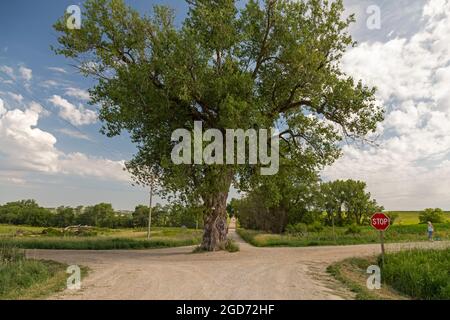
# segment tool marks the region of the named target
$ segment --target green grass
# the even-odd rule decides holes
[[[380,290],[370,290],[366,287],[367,275],[366,271],[368,266],[373,265],[381,265],[380,261],[380,257],[360,258],[350,258],[330,265],[327,269],[336,279],[342,282],[345,286],[356,294],[356,299],[366,300],[409,299],[434,300],[450,300],[450,248],[442,250],[425,250],[421,249],[407,250],[387,254],[385,263],[381,268],[381,275],[382,285]]]
[[[398,218],[396,219],[395,224],[404,225],[414,224],[418,224],[419,222],[419,217],[420,211],[389,211],[389,213],[398,214]],[[450,211],[445,211],[444,214],[446,219],[450,224]]]
[[[228,252],[232,253],[240,251],[240,247],[238,243],[234,240],[230,239],[228,239],[220,245],[219,248],[224,251],[228,251]],[[203,248],[199,245],[200,246],[196,246],[193,250],[192,253],[203,253],[210,252]]]
[[[51,294],[64,289],[66,285],[67,274],[66,273],[66,265],[52,261],[42,261],[27,259],[23,251],[16,248],[3,245],[0,248],[0,299],[36,299],[45,297]],[[86,270],[82,269],[84,275]]]
[[[434,300],[450,300],[450,248],[443,250],[411,250],[388,254],[386,256],[386,262],[381,269],[383,281],[390,285],[397,290],[417,299]]]
[[[310,232],[303,236],[283,234],[272,234],[260,231],[241,229],[237,230],[238,234],[247,242],[258,247],[274,247],[278,246],[297,247],[313,246],[334,245],[347,245],[375,243],[379,242],[379,232],[368,226],[360,227],[361,231],[359,234],[345,234],[348,228],[344,227],[340,227],[336,228],[336,242],[334,239],[331,227],[325,227],[323,231],[319,232]],[[406,242],[427,241],[426,226],[422,225],[392,225],[385,233],[385,242]],[[446,240],[450,239],[450,223],[444,224],[435,224],[435,236],[442,240]]]
[[[0,225],[0,243],[11,245],[19,248],[36,249],[63,249],[86,250],[136,249],[164,248],[169,247],[195,245],[200,243],[202,231],[198,230],[182,228],[153,228],[151,234],[151,240],[146,240],[146,231],[143,229],[111,229],[93,228],[97,235],[88,237],[74,236],[48,236],[41,234],[43,228],[37,228],[17,226]],[[16,230],[21,230],[20,234]]]
[[[367,287],[366,282],[368,278],[367,269],[370,265],[377,265],[377,257],[370,257],[368,258],[349,258],[339,262],[337,262],[327,267],[327,272],[334,276],[339,281],[343,283],[348,289],[354,293],[357,300],[402,300],[410,298],[405,295],[401,294],[388,285],[382,284],[381,289],[377,290],[369,290]]]

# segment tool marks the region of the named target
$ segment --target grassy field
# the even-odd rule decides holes
[[[39,261],[30,259],[26,259],[23,251],[18,249],[3,245],[0,249],[0,299],[36,299],[45,297],[53,293],[65,289],[67,278],[66,269],[67,265],[52,261]],[[87,270],[83,270],[84,275]]]
[[[336,241],[331,227],[325,227],[323,231],[319,232],[309,232],[302,236],[283,234],[272,234],[260,231],[241,229],[237,230],[238,234],[246,241],[251,244],[258,247],[277,246],[286,246],[297,247],[327,245],[349,245],[356,244],[375,243],[379,242],[379,232],[369,226],[359,227],[360,233],[356,234],[349,234],[347,227],[336,227]],[[386,242],[400,242],[427,241],[426,229],[426,225],[393,225],[385,233],[385,238]],[[450,239],[450,223],[435,224],[435,235],[437,239],[444,240]]]
[[[450,300],[450,248],[443,250],[410,250],[397,253],[387,254],[386,259],[386,263],[382,266],[381,271],[382,276],[385,282],[397,290],[417,299],[438,300],[436,299]]]
[[[351,258],[334,264],[328,267],[327,271],[344,284],[352,291],[356,293],[356,299],[367,300],[377,299],[388,300],[416,299],[427,300],[450,300],[450,249],[443,250],[408,250],[395,253],[386,254],[386,263],[381,269],[381,275],[382,285],[380,290],[369,290],[366,285],[367,275],[366,271],[368,266],[380,264],[379,258],[375,257],[365,258]]]
[[[94,236],[52,236],[47,234],[43,234],[44,228],[29,227],[23,226],[0,225],[0,243],[6,244],[21,248],[36,249],[72,249],[99,250],[122,249],[138,249],[159,248],[180,246],[195,245],[200,243],[202,231],[198,230],[182,228],[153,228],[150,241],[146,239],[146,231],[143,229],[113,229],[93,228]]]
[[[418,224],[419,222],[419,217],[420,211],[389,211],[389,213],[398,214],[398,218],[396,219],[395,224],[401,225]],[[445,211],[447,212],[444,212],[447,222],[450,222],[450,211]]]
[[[369,258],[350,258],[333,264],[328,267],[327,271],[334,276],[337,280],[341,282],[350,290],[356,294],[355,298],[358,300],[404,300],[409,298],[409,297],[398,292],[390,286],[383,284],[379,290],[369,290],[366,285],[366,282],[368,278],[367,269],[370,265],[377,265],[377,257],[371,257]]]

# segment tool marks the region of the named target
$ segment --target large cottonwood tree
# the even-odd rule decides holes
[[[103,122],[103,132],[109,136],[119,135],[123,130],[127,130],[139,150],[133,161],[139,165],[153,168],[163,187],[181,196],[197,197],[202,200],[205,210],[203,248],[214,251],[226,237],[226,202],[231,183],[244,187],[257,182],[258,165],[174,165],[170,156],[174,144],[171,140],[172,131],[179,128],[192,129],[194,121],[201,121],[204,129],[215,128],[224,132],[226,128],[259,129],[279,125],[281,139],[280,151],[284,164],[299,166],[313,170],[330,163],[339,156],[339,142],[345,137],[360,139],[375,129],[384,114],[375,104],[374,90],[356,82],[341,71],[338,63],[346,48],[354,44],[346,30],[354,17],[343,18],[343,1],[312,0],[294,1],[282,0],[248,1],[242,9],[235,0],[187,0],[189,12],[181,24],[174,24],[174,11],[165,6],[156,6],[150,15],[142,15],[124,4],[122,0],[87,0],[84,4],[81,30],[67,29],[66,16],[55,24],[55,28],[60,34],[55,52],[77,60],[84,74],[98,80],[90,91],[93,103],[101,106],[100,117]]]

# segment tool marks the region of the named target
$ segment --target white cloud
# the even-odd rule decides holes
[[[67,74],[67,72],[64,68],[58,67],[48,67],[49,70],[60,73]]]
[[[42,82],[39,84],[43,87],[49,88],[50,87],[56,87],[60,85],[59,83],[53,80],[46,80]]]
[[[82,100],[86,100],[86,101],[90,100],[90,96],[88,91],[77,88],[70,87],[68,87],[65,93],[68,97],[69,96]]]
[[[3,100],[0,98],[0,116],[2,116],[5,112],[6,114],[6,108],[5,108]]]
[[[28,81],[30,81],[32,78],[32,69],[22,66],[19,67],[19,72],[23,80]]]
[[[129,175],[125,172],[123,170],[125,164],[124,161],[114,161],[107,159],[94,157],[90,157],[82,153],[72,153],[60,158],[60,164],[61,172],[65,174],[77,175],[94,177],[105,178],[105,174],[110,179],[121,181],[130,181]]]
[[[17,94],[12,92],[7,92],[7,93],[14,101],[19,103],[23,101],[23,96],[21,94]]]
[[[37,103],[32,103],[23,111],[19,109],[6,110],[4,106],[3,100],[0,100],[0,153],[2,157],[2,161],[0,164],[0,172],[8,172],[8,180],[15,179],[22,179],[23,177],[16,176],[9,174],[12,172],[22,172],[26,171],[37,172],[42,172],[50,174],[59,174],[92,177],[108,180],[123,181],[129,181],[129,174],[123,171],[124,161],[115,161],[98,157],[92,157],[82,153],[77,152],[71,153],[66,153],[60,150],[56,147],[57,139],[50,133],[37,128],[39,118],[43,110]]]
[[[79,139],[90,141],[92,141],[88,135],[83,133],[79,131],[74,130],[65,128],[60,128],[62,129],[57,129],[56,131],[68,136]]]
[[[57,165],[58,153],[55,149],[56,138],[49,133],[43,131],[36,127],[39,117],[39,111],[30,107],[24,111],[18,109],[10,110],[3,114],[0,119],[0,150],[5,155],[8,165],[13,168],[17,167],[46,172],[53,172],[57,171]]]
[[[344,156],[324,172],[324,176],[329,179],[350,178],[365,180],[375,197],[389,209],[420,209],[426,207],[450,207],[450,199],[443,194],[450,194],[450,23],[450,0],[428,1],[423,10],[423,27],[410,38],[396,38],[386,42],[363,43],[356,48],[350,50],[343,58],[343,69],[356,78],[362,78],[367,84],[378,87],[377,99],[387,107],[385,122],[378,128],[382,138],[378,142],[380,148],[367,146],[363,150],[351,145],[343,147]]]
[[[64,119],[70,122],[71,124],[79,126],[82,125],[86,125],[94,123],[97,121],[97,114],[93,111],[85,108],[81,105],[77,107],[65,99],[57,95],[53,95],[49,100],[51,102],[56,106],[60,108],[59,115]]]
[[[0,71],[6,74],[10,77],[14,79],[15,79],[15,76],[13,68],[12,68],[8,66],[3,65],[1,66],[0,67]]]

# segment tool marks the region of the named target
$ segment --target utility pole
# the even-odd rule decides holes
[[[152,176],[150,179],[150,191],[149,196],[150,194],[149,207],[148,225],[147,239],[149,240],[150,239],[151,227],[151,222],[152,208],[152,204],[153,192],[154,180]]]

